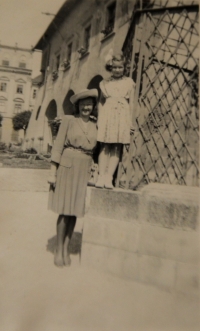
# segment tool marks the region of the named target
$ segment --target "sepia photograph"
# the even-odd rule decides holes
[[[198,331],[200,327],[200,282],[199,170],[199,0],[4,0],[0,0],[0,331]]]

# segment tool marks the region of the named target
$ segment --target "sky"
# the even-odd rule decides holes
[[[37,42],[40,38],[52,20],[54,16],[47,16],[42,14],[41,12],[48,12],[54,14],[58,13],[57,12],[65,1],[66,0],[0,0],[0,43],[4,45],[15,46],[16,42],[18,45],[18,47],[27,48],[29,49],[36,45]],[[37,76],[40,72],[41,52],[34,52],[33,61],[33,77]]]

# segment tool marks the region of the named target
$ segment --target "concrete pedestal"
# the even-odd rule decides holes
[[[199,192],[199,188],[166,185],[158,184],[151,184],[143,188],[142,192],[129,191],[118,189],[110,190],[91,188],[90,197],[90,207],[84,221],[81,264],[90,267],[113,274],[120,277],[157,286],[166,290],[184,293],[194,296],[198,296],[199,241],[198,224],[198,214]]]

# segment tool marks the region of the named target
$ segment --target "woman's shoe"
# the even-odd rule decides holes
[[[113,177],[111,175],[107,174],[105,177],[105,185],[104,183],[105,188],[109,189],[113,189],[113,184],[112,183]]]
[[[95,185],[95,187],[100,188],[104,188],[104,176],[103,175],[99,175],[97,181]]]

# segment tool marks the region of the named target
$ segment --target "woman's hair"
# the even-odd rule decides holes
[[[92,98],[91,99],[93,100],[93,109],[91,115],[92,117],[93,115],[96,119],[97,115],[97,99],[94,97],[88,97],[84,99]],[[79,104],[80,100],[85,100],[83,99],[79,99],[74,105],[74,114],[77,115],[79,114]]]
[[[108,71],[112,71],[113,61],[120,62],[124,63],[122,64],[125,65],[125,58],[122,52],[119,53],[117,53],[113,55],[111,60],[110,61],[106,63],[105,68]]]

